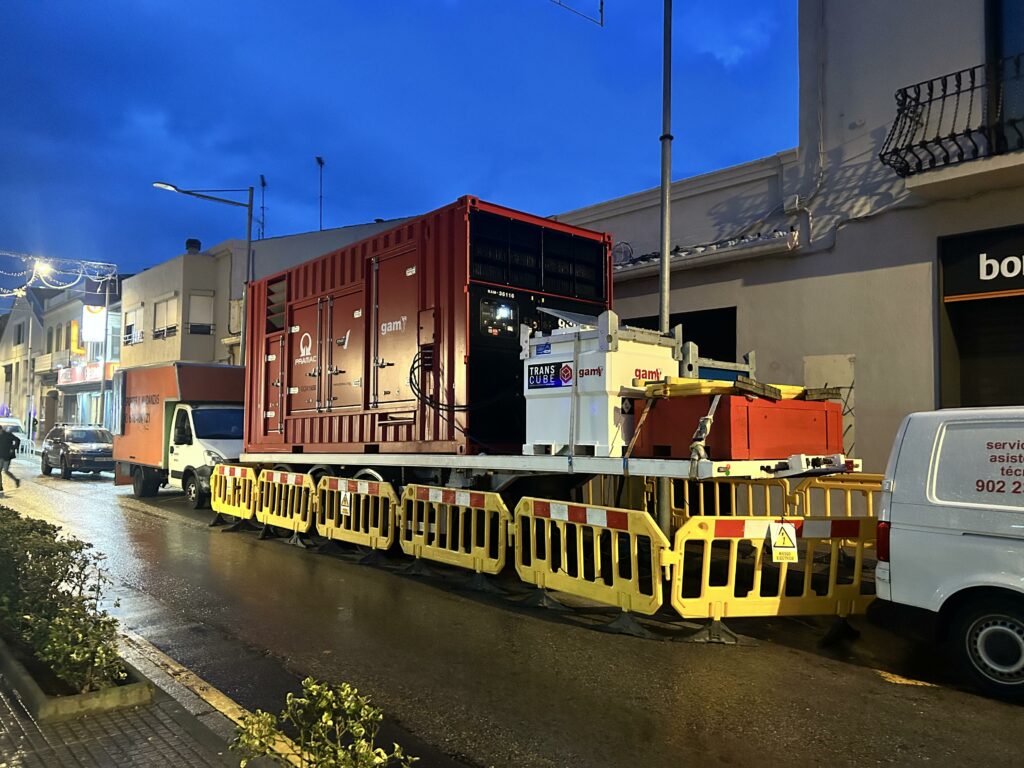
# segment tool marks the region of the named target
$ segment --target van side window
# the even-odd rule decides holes
[[[1024,420],[959,421],[944,425],[938,436],[938,456],[933,465],[929,486],[936,501],[961,505],[991,508],[1001,507],[1013,510],[1024,509]]]
[[[175,444],[186,444],[191,442],[192,432],[190,423],[187,411],[179,410],[176,415],[173,434]]]

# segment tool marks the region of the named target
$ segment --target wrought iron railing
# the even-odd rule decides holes
[[[879,154],[880,161],[904,177],[935,168],[1024,149],[1024,52],[999,61],[962,70],[900,89],[896,92],[897,116]]]

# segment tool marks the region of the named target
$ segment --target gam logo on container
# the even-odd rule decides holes
[[[390,333],[399,333],[405,331],[407,323],[407,315],[403,315],[398,319],[390,321],[382,322],[380,328],[380,335],[384,336]]]

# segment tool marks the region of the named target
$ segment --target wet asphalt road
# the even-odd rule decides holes
[[[106,553],[124,624],[249,708],[279,709],[284,694],[304,675],[355,684],[390,716],[386,739],[398,739],[425,758],[419,765],[572,766],[841,765],[1022,765],[1018,733],[1024,710],[955,689],[936,653],[860,618],[861,640],[826,652],[816,646],[827,624],[812,620],[735,621],[731,628],[759,639],[753,647],[710,646],[644,640],[596,632],[587,625],[608,618],[590,614],[569,618],[513,606],[505,598],[464,593],[437,580],[418,580],[394,572],[401,559],[384,568],[302,551],[282,543],[208,528],[209,513],[189,511],[180,495],[166,494],[144,503],[110,484],[110,477],[40,478],[34,463],[17,461],[14,472],[30,480],[3,501],[13,509],[56,522]]]

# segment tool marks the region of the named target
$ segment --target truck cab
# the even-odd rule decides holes
[[[1024,702],[1024,407],[954,409],[910,414],[898,431],[885,474],[878,528],[877,596],[928,619],[964,677],[984,692]]]
[[[190,504],[197,508],[204,506],[209,497],[211,473],[216,464],[226,461],[237,461],[242,449],[244,413],[240,405],[194,405],[180,402],[175,408],[171,421],[172,426],[168,437],[166,486],[183,490]]]

